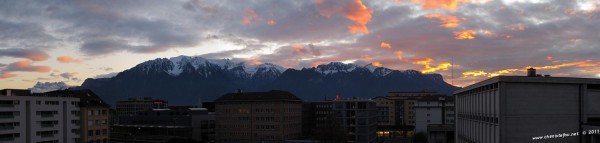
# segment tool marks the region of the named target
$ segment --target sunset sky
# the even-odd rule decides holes
[[[370,64],[400,70],[413,69],[428,73],[441,73],[449,84],[454,66],[454,85],[463,86],[497,75],[525,75],[524,70],[528,67],[538,68],[538,73],[560,76],[600,78],[600,0],[345,0],[168,0],[103,0],[67,1],[45,0],[40,1],[18,0],[2,0],[0,4],[0,88],[30,88],[38,81],[63,81],[70,85],[79,85],[86,79],[122,71],[148,60],[182,55],[221,59],[243,59],[257,63],[274,63],[289,68],[309,67],[334,61],[363,65]]]

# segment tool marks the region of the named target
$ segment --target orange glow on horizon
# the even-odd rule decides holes
[[[380,62],[373,62],[372,65],[377,67],[381,67],[384,65]]]
[[[473,77],[482,76],[491,77],[508,74],[512,74],[515,72],[526,72],[526,69],[531,68],[537,69],[537,70],[558,69],[566,67],[591,67],[600,66],[600,62],[594,62],[590,60],[586,60],[584,61],[572,62],[555,65],[539,66],[529,66],[522,68],[518,69],[514,68],[510,69],[505,69],[489,73],[484,71],[471,71],[463,72],[463,77]]]

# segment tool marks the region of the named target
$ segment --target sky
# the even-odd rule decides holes
[[[531,67],[538,69],[538,73],[562,77],[600,78],[600,0],[255,0],[171,0],[100,0],[70,1],[48,0],[40,1],[18,0],[2,0],[0,4],[0,88],[30,88],[37,82],[55,82],[62,81],[70,85],[80,85],[86,78],[105,77],[130,68],[142,62],[158,58],[167,58],[181,55],[198,56],[214,59],[242,59],[255,63],[273,63],[289,68],[312,67],[334,61],[361,65],[371,64],[398,70],[414,69],[426,73],[441,73],[447,82],[459,86],[466,86],[497,75],[525,75],[525,69]]]

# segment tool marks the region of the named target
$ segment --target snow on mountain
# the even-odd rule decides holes
[[[38,82],[31,88],[30,89],[32,93],[41,93],[51,91],[59,90],[63,90],[68,88],[70,87],[63,82]]]
[[[364,68],[368,69],[370,72],[377,76],[385,76],[393,71],[393,70],[386,68],[382,67],[378,67],[371,64],[367,64],[369,65],[365,65]]]
[[[325,65],[321,65],[317,66],[316,71],[323,74],[327,75],[332,74],[339,72],[350,72],[354,70],[359,67],[359,66],[352,64],[346,64],[339,62],[332,62],[330,63]]]
[[[231,72],[238,77],[247,78],[254,76],[257,71],[261,71],[261,73],[274,73],[278,75],[285,71],[283,67],[269,63],[265,63],[256,65],[252,65],[247,63],[243,61],[236,62],[229,59],[206,59],[201,57],[181,56],[177,56],[168,59],[172,65],[166,72],[170,75],[177,76],[184,72],[186,65],[191,65],[195,71],[204,71],[203,75],[207,76],[211,74],[210,67],[217,67],[222,70]],[[263,71],[265,70],[270,72]]]

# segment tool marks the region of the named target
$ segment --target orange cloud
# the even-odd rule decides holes
[[[553,57],[551,56],[547,56],[546,59],[552,61],[553,59]]]
[[[596,68],[598,69],[591,69],[583,70],[580,72],[586,74],[593,73],[600,73],[600,69]]]
[[[428,14],[423,16],[426,18],[430,18],[428,19],[435,18],[436,18],[440,20],[440,26],[443,27],[448,28],[452,28],[456,27],[460,25],[460,20],[458,17],[454,16],[437,13],[432,13],[434,14]],[[466,20],[466,18],[463,18],[463,20]]]
[[[391,44],[383,42],[381,42],[380,47],[384,48],[388,48],[388,49],[392,48]]]
[[[522,68],[519,69],[515,68],[509,69],[505,69],[489,73],[488,72],[480,71],[471,71],[463,72],[463,77],[469,77],[484,76],[491,77],[508,74],[512,74],[515,72],[526,72],[526,69],[530,68],[534,68],[538,70],[557,69],[563,68],[566,67],[593,67],[600,66],[600,62],[594,62],[590,60],[586,60],[584,61],[572,62],[555,65],[539,66],[529,66]],[[474,73],[480,73],[478,74],[472,74]]]
[[[349,32],[354,33],[368,33],[368,27],[365,25],[371,21],[372,15],[373,10],[364,5],[361,0],[354,0],[350,1],[341,7],[337,4],[331,3],[324,0],[315,0],[316,5],[320,15],[327,17],[331,17],[333,14],[338,13],[342,14],[345,18],[354,22],[354,24],[347,26]]]
[[[474,39],[476,34],[477,34],[477,32],[473,30],[465,30],[463,31],[458,31],[454,32],[456,40],[457,39],[463,40],[465,39],[470,40]]]
[[[570,42],[576,42],[578,40],[576,38],[572,38],[567,40]]]
[[[522,31],[526,29],[526,27],[524,26],[519,25],[511,27],[511,30],[515,30],[516,31],[517,30]]]
[[[438,64],[437,66],[433,67],[432,68],[431,64],[433,61],[434,60],[430,58],[427,58],[419,60],[415,60],[411,63],[419,65],[423,65],[426,67],[420,70],[422,71],[420,72],[425,73],[430,73],[442,70],[448,70],[448,68],[452,67],[452,64],[448,62],[443,62]]]
[[[404,59],[403,56],[403,51],[399,50],[395,51],[394,54],[396,54],[397,58],[401,61]]]
[[[57,56],[57,61],[59,61],[61,63],[69,63],[76,62],[74,63],[79,63],[83,62],[79,59],[75,59],[69,56],[59,56],[58,58]]]
[[[23,71],[40,72],[49,72],[50,70],[50,68],[46,66],[32,66],[32,61],[27,60],[24,60],[20,61],[10,64],[7,69],[11,71]]]
[[[268,23],[266,24],[271,25],[275,25],[277,23],[273,20],[270,20],[266,22]]]
[[[243,13],[243,18],[242,23],[245,24],[252,24],[254,20],[255,21],[260,21],[261,19],[255,12],[253,9],[249,8]]]
[[[350,4],[350,9],[349,11],[345,11],[345,17],[350,20],[354,22],[354,24],[347,27],[351,33],[367,33],[369,32],[367,27],[366,24],[369,23],[372,17],[371,15],[373,11],[369,8],[364,5],[361,0],[355,0],[354,3]]]
[[[360,57],[364,60],[370,60],[373,58],[369,55],[363,55]]]
[[[295,51],[297,53],[303,53],[305,50],[303,46],[301,45],[293,45],[291,46]]]
[[[4,72],[0,74],[0,79],[5,79],[9,78],[16,77],[16,74],[13,74],[8,72]]]
[[[49,55],[45,53],[37,52],[29,52],[25,57],[34,61],[43,61],[47,59],[48,59]]]
[[[442,8],[447,9],[451,11],[455,11],[457,9],[458,5],[464,3],[470,2],[473,0],[411,0],[411,2],[419,4],[421,4],[423,8],[427,9]]]
[[[381,67],[384,65],[380,62],[373,62],[372,65],[377,67]]]
[[[263,63],[257,60],[255,60],[251,58],[244,58],[244,61],[248,61],[250,63],[248,64],[252,66],[261,64]]]

